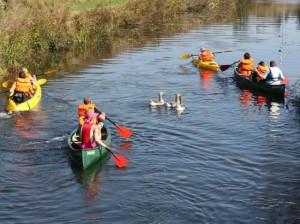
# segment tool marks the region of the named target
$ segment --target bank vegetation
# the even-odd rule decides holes
[[[15,73],[16,70],[23,66],[27,66],[35,72],[40,72],[46,67],[49,62],[49,57],[57,61],[67,52],[76,52],[79,54],[89,49],[98,49],[99,52],[112,46],[115,40],[122,40],[125,42],[129,39],[139,38],[141,31],[146,29],[155,32],[155,27],[168,23],[176,21],[183,15],[187,13],[192,13],[203,21],[216,20],[214,21],[222,20],[232,12],[238,0],[127,0],[67,0],[63,1],[59,0],[0,0],[0,74]]]

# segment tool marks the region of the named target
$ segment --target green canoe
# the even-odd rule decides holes
[[[101,146],[99,146],[96,148],[85,149],[81,149],[81,144],[80,140],[79,135],[76,134],[77,128],[73,130],[68,139],[68,144],[70,153],[70,157],[76,164],[84,169],[86,169],[96,163],[105,159],[109,158],[110,154],[109,151],[107,151],[105,147]],[[111,135],[109,130],[107,126],[105,124],[102,129],[102,141],[108,146],[110,146],[111,142]]]

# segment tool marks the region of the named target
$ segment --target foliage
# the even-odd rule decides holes
[[[228,2],[224,0],[150,0],[67,0],[63,1],[59,0],[0,0],[2,7],[0,7],[0,71],[15,65],[26,66],[30,65],[35,67],[39,64],[43,64],[43,57],[45,61],[49,54],[57,54],[58,52],[75,51],[83,51],[90,48],[110,46],[114,39],[129,36],[139,40],[137,29],[143,29],[153,30],[153,24],[162,24],[172,20],[174,21],[180,15],[192,9],[201,9],[204,15],[204,9],[209,9],[213,2],[214,9],[222,3],[224,4]]]

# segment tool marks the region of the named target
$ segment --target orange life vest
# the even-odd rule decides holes
[[[87,110],[92,110],[94,113],[95,106],[96,108],[95,104],[91,103],[92,104],[80,104],[78,108],[78,116],[81,117],[83,116],[84,117]]]
[[[200,55],[201,60],[204,61],[212,61],[214,57],[212,52],[208,50],[204,50],[206,51],[202,51]]]
[[[31,86],[30,80],[26,78],[17,78],[16,81],[16,86],[15,91],[17,92],[21,92],[27,94],[27,93],[30,94]]]
[[[249,76],[251,75],[252,71],[254,68],[254,63],[253,59],[243,59],[240,61],[240,65],[239,72],[244,75]]]
[[[268,69],[268,68],[269,67],[265,66],[258,65],[256,69],[257,69],[257,72],[261,75],[265,75],[265,74]]]
[[[256,69],[257,71],[256,81],[258,82],[264,79],[264,77],[268,69],[268,67],[266,66],[258,65]]]

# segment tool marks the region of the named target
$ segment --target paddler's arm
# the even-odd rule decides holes
[[[106,115],[105,112],[103,112],[99,111],[95,106],[95,109],[94,109],[96,113],[100,114],[97,116],[97,121],[99,118],[102,122],[103,121],[106,119]]]
[[[16,86],[16,82],[14,82],[9,91],[11,97],[12,96],[13,96]]]

